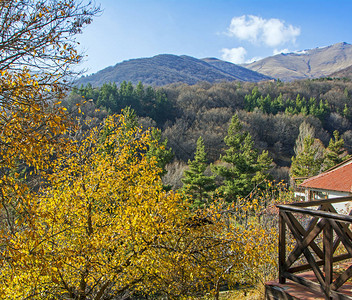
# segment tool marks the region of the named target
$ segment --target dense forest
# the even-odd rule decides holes
[[[108,83],[98,88],[94,88],[90,85],[74,88],[66,103],[70,107],[79,101],[82,96],[90,102],[90,106],[85,106],[87,117],[94,115],[97,120],[106,114],[120,112],[122,108],[129,106],[135,110],[140,122],[144,127],[155,126],[162,130],[162,137],[168,141],[168,147],[171,147],[179,164],[193,158],[196,147],[196,140],[202,136],[210,164],[217,161],[225,146],[224,140],[231,117],[236,113],[243,124],[245,130],[249,131],[253,138],[255,147],[259,150],[268,150],[275,163],[275,168],[271,171],[275,178],[288,180],[288,170],[291,164],[291,159],[295,154],[294,149],[300,126],[304,121],[314,128],[314,135],[326,147],[333,136],[333,132],[337,130],[344,141],[344,146],[349,152],[352,148],[352,108],[351,104],[352,90],[352,84],[349,80],[322,78],[323,79],[305,80],[291,82],[271,81],[258,83],[232,82],[225,82],[212,84],[203,82],[191,86],[184,84],[166,86],[159,88],[146,87],[139,83],[136,87],[130,83],[124,82],[118,87],[114,84]],[[100,110],[99,114],[95,111],[96,107]]]

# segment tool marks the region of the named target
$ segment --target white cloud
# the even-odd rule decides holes
[[[266,45],[271,47],[275,47],[290,42],[295,43],[296,39],[300,34],[300,28],[290,25],[286,25],[284,21],[275,18],[269,19],[264,19],[260,17],[252,15],[242,15],[244,16],[236,17],[232,18],[231,23],[228,29],[228,35],[236,37],[239,39],[248,41],[252,43],[262,43]]]
[[[260,31],[260,29],[263,25],[263,19],[260,18],[256,16],[251,15],[247,16],[244,15],[240,17],[236,17],[232,18],[230,26],[228,29],[228,33],[230,36],[234,36],[242,40],[247,40],[251,42],[256,42],[258,39],[258,35]]]
[[[246,49],[242,47],[237,47],[239,48],[231,48],[233,49],[224,48],[221,50],[222,54],[222,59],[226,61],[229,61],[236,64],[244,63],[245,61],[245,57],[247,53]]]

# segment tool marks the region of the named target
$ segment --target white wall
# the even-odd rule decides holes
[[[344,202],[332,204],[338,213],[343,214],[349,214],[352,208],[352,202],[350,201],[346,202]],[[331,191],[325,191],[328,198],[329,199],[333,198],[337,198],[344,197],[352,195],[351,194],[347,192]]]
[[[312,201],[320,199],[326,199],[326,197],[329,199],[342,197],[351,196],[351,193],[346,192],[332,191],[313,189],[310,190],[313,192],[323,193],[322,194],[321,196],[315,195],[315,197]],[[338,213],[345,214],[349,214],[349,213],[352,209],[352,201],[347,201],[349,202],[344,202],[333,204],[334,207]],[[308,201],[308,198],[309,190],[306,190],[305,193],[301,192],[295,192],[295,196],[299,199],[305,198],[305,201]]]

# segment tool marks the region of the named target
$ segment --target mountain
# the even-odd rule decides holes
[[[216,58],[205,58],[201,60],[216,68],[220,70],[229,74],[232,74],[238,80],[243,81],[256,82],[260,81],[274,79],[269,76],[265,76],[265,78],[263,78],[263,74],[256,72],[254,72],[248,69],[232,63],[225,61],[220,60]]]
[[[289,81],[297,79],[314,78],[329,76],[333,73],[344,69],[352,65],[352,45],[345,43],[339,43],[330,46],[303,51],[295,53],[281,54],[269,57],[263,59],[243,66],[254,71],[285,81]]]
[[[352,65],[344,69],[333,73],[329,75],[329,77],[338,78],[345,78],[352,79]]]
[[[264,80],[268,80],[272,78],[259,73],[231,63],[222,61],[214,58],[198,59],[186,55],[179,56],[167,54],[163,54],[148,58],[143,58],[128,60],[106,68],[94,74],[80,78],[77,83],[78,85],[90,83],[94,86],[100,86],[105,83],[112,82],[120,83],[125,80],[136,84],[140,81],[147,85],[160,86],[168,84],[181,82],[186,83],[191,85],[201,81],[206,81],[211,83],[221,81],[231,81],[235,80],[256,82]]]

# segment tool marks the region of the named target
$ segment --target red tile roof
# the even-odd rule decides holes
[[[301,184],[298,186],[305,188],[309,188],[326,190],[335,191],[348,192],[352,193],[352,160],[350,159],[337,166],[325,172],[313,177],[307,179]]]

